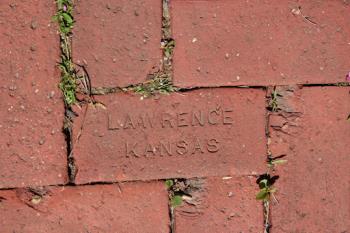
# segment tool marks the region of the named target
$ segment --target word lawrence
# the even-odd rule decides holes
[[[119,130],[142,129],[171,128],[178,127],[188,127],[216,125],[233,125],[233,120],[232,116],[233,110],[228,108],[223,108],[218,106],[216,107],[205,111],[199,110],[188,112],[182,112],[174,113],[164,112],[157,115],[153,114],[143,113],[135,115],[126,114],[118,118],[115,117],[115,115],[109,114],[108,119],[108,130]]]

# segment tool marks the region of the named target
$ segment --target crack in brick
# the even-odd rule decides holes
[[[299,95],[294,92],[304,86],[293,85],[295,86],[277,86],[271,87],[267,89],[267,108],[268,112],[266,118],[266,133],[268,140],[267,146],[268,164],[268,169],[266,174],[269,176],[275,172],[275,167],[272,162],[288,155],[287,153],[282,155],[275,155],[274,150],[271,146],[271,138],[276,137],[275,133],[281,133],[289,137],[293,137],[297,136],[297,128],[300,127],[298,123],[298,119],[303,115],[303,112],[299,111],[298,101],[301,100]],[[273,227],[270,214],[271,210],[271,202],[270,197],[263,201],[264,213],[264,233],[269,233],[271,228]],[[275,111],[273,111],[270,105],[272,97],[273,96],[275,97]],[[273,92],[278,93],[277,95],[271,95]],[[272,195],[277,203],[278,200]],[[279,177],[278,175],[273,177]]]
[[[193,217],[200,215],[202,211],[201,209],[205,208],[203,204],[203,195],[205,196],[206,192],[203,188],[204,183],[204,179],[200,178],[193,178],[189,179],[181,178],[176,178],[172,179],[165,180],[166,183],[170,181],[171,185],[168,187],[169,203],[170,231],[170,233],[176,233],[175,224],[176,219],[175,216],[175,208],[178,206],[174,206],[173,200],[175,196],[181,197],[182,203],[180,204],[181,206],[184,202],[188,204],[188,208],[181,210],[179,214],[181,215]]]

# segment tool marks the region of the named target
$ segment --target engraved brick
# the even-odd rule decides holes
[[[18,1],[2,0],[0,6],[0,106],[0,188],[27,186],[38,186],[52,184],[61,184],[67,182],[66,155],[66,144],[62,130],[64,107],[58,86],[60,74],[56,67],[59,56],[59,38],[51,18],[55,11],[55,3],[51,1],[28,0]]]
[[[176,42],[174,57],[174,84],[181,87],[237,85],[285,85],[305,83],[329,83],[344,82],[350,65],[348,57],[350,50],[348,19],[349,5],[346,1],[300,1],[296,2],[275,0],[271,1],[229,1],[225,0],[211,1],[194,1],[172,0],[171,5],[171,12],[174,38]]]
[[[138,95],[121,93],[98,97],[98,101],[104,104],[106,108],[87,106],[87,113],[84,108],[74,125],[74,156],[79,170],[76,179],[76,183],[85,183],[95,181],[138,180],[157,179],[176,177],[199,177],[217,175],[238,175],[264,172],[265,149],[266,145],[264,129],[265,121],[264,90],[232,89],[216,89],[214,90],[196,90],[184,93],[176,93],[143,99]]]
[[[256,178],[252,177],[226,177],[224,178],[212,178],[204,180],[197,179],[189,181],[188,195],[184,200],[182,205],[175,208],[175,233],[191,233],[195,232],[210,233],[235,232],[262,232],[263,226],[263,212],[261,202],[256,200],[255,196],[258,191],[258,187],[256,183]]]
[[[73,56],[75,61],[80,64],[85,65],[94,87],[107,87],[126,86],[143,82],[146,80],[147,75],[157,70],[162,56],[160,47],[161,37],[161,27],[162,11],[161,0],[104,0],[100,1],[88,0],[81,0],[76,2],[75,26],[74,30],[73,49]]]
[[[277,90],[284,96],[280,100],[284,105],[282,113],[273,116],[270,124],[272,153],[275,155],[286,154],[287,163],[277,167],[277,174],[281,176],[276,183],[278,204],[272,205],[272,229],[273,233],[292,232],[350,232],[350,175],[349,170],[350,162],[349,158],[350,150],[349,143],[350,125],[347,119],[350,112],[350,87],[313,87],[286,91],[282,89]]]
[[[23,189],[19,190],[0,191],[0,212],[5,214],[0,215],[1,233],[26,232],[45,232],[56,233],[79,232],[119,232],[123,233],[136,232],[152,232],[163,233],[168,232],[169,226],[168,203],[168,196],[163,183],[157,182],[152,183],[141,183],[106,185],[96,185],[75,187],[69,186],[35,190],[36,193],[40,193],[43,197],[31,191]]]

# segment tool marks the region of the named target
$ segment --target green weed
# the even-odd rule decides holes
[[[131,90],[146,97],[159,93],[162,94],[167,94],[173,92],[177,90],[172,84],[172,82],[167,73],[161,71],[151,75],[151,78],[147,81],[143,83],[136,86],[131,87]]]
[[[167,94],[179,90],[173,86],[172,79],[172,67],[173,53],[175,45],[175,41],[171,36],[171,31],[170,22],[171,24],[168,0],[163,0],[163,5],[162,28],[162,35],[161,48],[163,52],[163,59],[162,65],[157,73],[150,74],[147,81],[143,83],[132,87],[128,89],[133,91],[144,96],[144,97],[148,97],[155,94]]]
[[[270,196],[271,195],[276,192],[276,190],[273,186],[275,179],[270,177],[270,175],[266,174],[258,181],[258,182],[260,190],[259,191],[256,195],[256,199],[258,200],[262,200],[264,201],[269,200]]]
[[[59,86],[63,94],[65,102],[68,106],[75,103],[76,101],[76,97],[75,95],[77,87],[76,78],[75,79],[76,75],[74,68],[72,68],[72,64],[70,60],[67,60],[62,58],[59,67],[61,71],[61,80]]]
[[[175,180],[169,179],[165,181],[165,184],[168,190],[170,203],[170,207],[173,209],[181,205],[183,201],[181,193],[182,193],[182,189],[181,191],[177,186],[177,180]]]
[[[276,112],[280,109],[278,105],[278,98],[282,96],[277,92],[276,88],[275,87],[271,94],[270,99],[268,106],[268,110],[273,111],[271,112]]]
[[[174,208],[181,205],[182,203],[182,196],[178,195],[176,195],[172,197],[170,201],[172,207]]]
[[[269,156],[267,160],[267,162],[268,172],[265,174],[259,177],[257,181],[258,184],[260,189],[259,191],[256,195],[256,199],[258,200],[262,200],[267,201],[270,197],[277,190],[272,186],[279,177],[277,176],[270,177],[270,173],[274,171],[276,166],[284,164],[288,161],[282,158],[286,156],[285,154],[274,157],[270,156]]]
[[[57,13],[53,16],[53,20],[57,22],[59,26],[60,37],[61,57],[61,62],[59,63],[59,67],[61,71],[61,79],[59,87],[63,93],[65,103],[68,107],[76,102],[76,98],[77,80],[78,78],[76,70],[75,70],[71,55],[71,43],[70,39],[72,30],[74,25],[73,10],[74,6],[72,0],[56,0],[57,8]]]
[[[57,13],[53,16],[53,20],[57,21],[59,25],[60,34],[61,33],[67,35],[70,33],[73,28],[74,23],[73,12],[73,8],[74,8],[72,0],[56,0],[57,6]]]

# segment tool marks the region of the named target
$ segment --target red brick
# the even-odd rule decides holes
[[[271,1],[229,1],[225,0],[211,1],[190,1],[172,0],[171,5],[171,12],[174,38],[176,42],[174,57],[174,84],[181,87],[236,85],[285,85],[305,83],[330,83],[343,82],[349,70],[350,63],[348,57],[350,50],[348,19],[349,5],[344,1],[308,1],[304,0],[296,2],[275,0]],[[297,6],[301,6],[301,13],[297,14]],[[303,17],[310,17],[311,22]]]
[[[157,232],[161,233],[168,232],[169,227],[168,202],[168,196],[163,183],[138,183],[134,184],[106,185],[81,186],[77,187],[59,187],[46,190],[46,194],[41,198],[26,190],[22,190],[0,191],[0,210],[3,214],[0,216],[1,232],[5,233],[20,232],[48,232],[52,233],[81,232],[89,232],[93,233],[102,232],[119,232],[123,233],[136,232]]]
[[[158,68],[161,58],[161,51],[160,47],[161,35],[161,27],[162,11],[161,0],[138,0],[134,1],[124,0],[111,1],[113,0],[91,1],[77,1],[75,18],[76,22],[74,31],[73,44],[73,57],[75,61],[81,64],[85,64],[91,79],[92,85],[96,87],[108,87],[125,86],[140,83],[145,81],[148,74],[153,72]]]
[[[350,175],[349,170],[350,162],[349,158],[350,150],[349,143],[350,125],[346,118],[350,112],[349,87],[314,87],[294,90],[294,94],[289,96],[284,100],[284,104],[292,106],[293,111],[279,113],[275,115],[270,127],[272,137],[271,142],[272,153],[276,155],[287,154],[287,163],[279,166],[276,171],[280,176],[276,184],[278,190],[276,194],[279,203],[272,206],[272,233],[287,232],[295,233],[308,232],[350,232]]]
[[[158,179],[178,177],[201,177],[211,175],[249,174],[264,171],[264,162],[266,151],[266,146],[264,130],[265,114],[264,91],[260,90],[236,89],[207,89],[148,98],[143,99],[136,95],[122,93],[99,97],[98,101],[106,105],[106,109],[89,106],[84,121],[84,110],[74,125],[74,156],[79,170],[77,175],[76,182],[81,183],[96,181],[137,180]],[[192,119],[194,114],[199,115],[201,110],[203,127],[197,121]],[[84,122],[82,130],[80,130],[82,122]],[[141,118],[145,124],[144,129]],[[208,121],[209,111],[211,116]],[[170,152],[166,152],[166,147]]]
[[[190,193],[191,197],[186,198],[181,206],[175,208],[175,233],[190,233],[201,232],[206,233],[239,232],[262,232],[263,224],[263,212],[261,202],[256,200],[255,195],[259,191],[254,177],[243,177],[224,180],[220,178],[212,178],[205,181],[198,190],[198,181],[196,182],[195,189]]]
[[[15,1],[5,0],[0,3],[0,45],[0,128],[0,187],[38,186],[50,184],[61,184],[67,181],[66,156],[66,145],[62,131],[64,107],[58,86],[60,74],[56,66],[59,55],[59,39],[54,26],[50,20],[55,11],[55,3],[37,0],[33,1]]]

